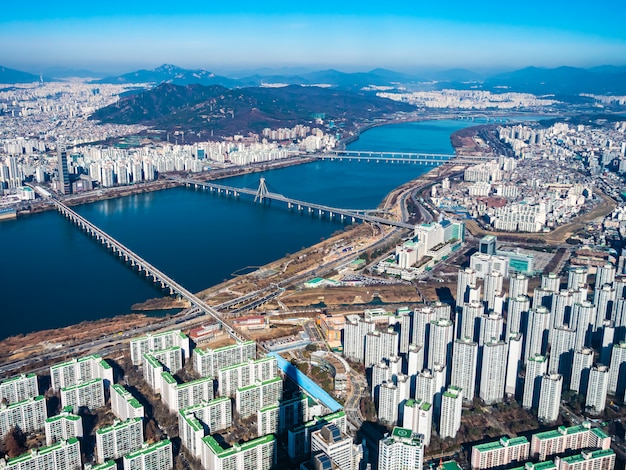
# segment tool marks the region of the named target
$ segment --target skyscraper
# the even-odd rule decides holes
[[[589,379],[589,385],[587,391],[585,405],[592,409],[592,413],[597,414],[602,413],[605,407],[609,380],[609,372],[607,367],[603,365],[599,365],[591,368]]]
[[[503,401],[505,380],[506,376],[507,344],[501,341],[495,341],[491,342],[487,342],[483,347],[480,387],[479,396],[487,404],[491,405]]]
[[[571,379],[569,389],[584,396],[586,395],[590,371],[593,365],[593,350],[589,348],[583,348],[582,350],[574,352]]]
[[[59,186],[58,188],[60,193],[65,195],[71,193],[71,184],[69,178],[69,174],[67,157],[67,153],[65,149],[59,148],[58,153],[58,176]]]
[[[560,374],[547,374],[542,377],[538,413],[538,419],[548,423],[556,421],[558,418],[561,399],[561,395],[563,379]]]
[[[450,386],[443,394],[442,399],[439,432],[441,438],[444,439],[448,437],[454,438],[460,428],[462,411],[462,390],[457,387]]]
[[[528,358],[525,378],[524,383],[524,389],[523,393],[522,406],[527,409],[536,408],[539,402],[539,391],[541,384],[541,378],[547,371],[547,364],[545,356],[537,355]]]
[[[475,392],[476,374],[478,353],[478,344],[466,338],[455,340],[453,346],[452,367],[450,384],[464,390],[463,396],[466,401],[470,401],[473,399]]]

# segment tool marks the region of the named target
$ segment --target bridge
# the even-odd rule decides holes
[[[459,156],[452,154],[434,154],[403,152],[390,152],[343,150],[333,150],[316,156],[322,160],[330,160],[367,161],[379,163],[403,163],[438,166],[445,163],[472,164],[488,161],[494,158],[493,156]]]
[[[202,188],[211,192],[228,196],[237,197],[243,194],[254,197],[254,202],[275,201],[284,202],[289,210],[291,209],[312,214],[317,213],[320,217],[326,214],[331,219],[337,217],[341,220],[349,219],[353,222],[359,221],[407,229],[414,229],[415,225],[404,222],[392,220],[370,214],[377,210],[349,209],[343,209],[299,200],[268,191],[265,183],[265,179],[261,178],[260,184],[258,189],[241,188],[224,185],[211,182],[205,182],[188,179],[174,178],[171,180],[184,184],[188,187]]]
[[[133,267],[137,268],[139,272],[143,272],[147,278],[151,278],[164,289],[169,289],[170,294],[176,294],[189,301],[191,305],[197,308],[203,313],[208,315],[215,319],[229,335],[238,341],[244,341],[252,339],[244,334],[235,330],[230,321],[226,319],[214,308],[209,305],[171,278],[117,240],[99,228],[58,200],[50,198],[51,203],[55,205],[56,209],[69,220],[108,248]]]

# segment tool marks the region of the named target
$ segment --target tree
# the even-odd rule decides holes
[[[18,428],[12,428],[4,437],[4,444],[6,453],[9,458],[13,458],[19,456],[27,451],[26,444],[26,437],[24,433]]]

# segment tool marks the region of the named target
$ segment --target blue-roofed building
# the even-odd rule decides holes
[[[278,366],[282,371],[286,375],[293,381],[307,394],[330,410],[331,414],[343,409],[343,406],[336,401],[324,390],[305,374],[300,371],[288,361],[280,356],[278,353],[272,352],[267,354],[276,358]]]

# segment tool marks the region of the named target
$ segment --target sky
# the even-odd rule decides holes
[[[462,68],[473,70],[508,70],[529,66],[562,66],[626,65],[626,2],[622,0],[601,0],[593,2],[551,0],[516,2],[486,0],[470,2],[453,0],[425,2],[421,0],[380,2],[344,0],[295,1],[203,0],[108,0],[101,2],[66,0],[32,0],[27,3],[8,0],[3,6],[0,21],[0,65],[36,73],[51,67],[83,68],[100,72],[121,73],[168,63],[188,68],[201,68],[215,72],[275,68],[334,68],[345,71],[368,70],[379,67],[400,71],[439,70]]]

